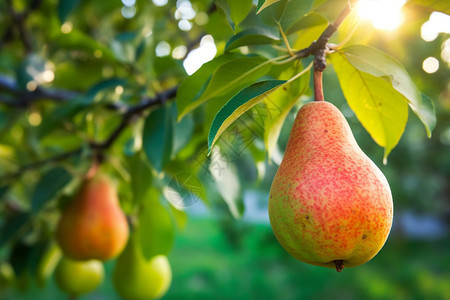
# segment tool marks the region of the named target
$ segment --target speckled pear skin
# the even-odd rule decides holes
[[[294,257],[303,262],[319,266],[339,269],[336,261],[346,267],[358,266],[368,261],[378,253],[386,241],[392,225],[393,213],[392,195],[387,180],[378,168],[357,145],[347,121],[342,114],[333,104],[323,101],[307,103],[299,110],[290,135],[284,157],[272,183],[269,202],[269,216],[273,232],[284,249]]]

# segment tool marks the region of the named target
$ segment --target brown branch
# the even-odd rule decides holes
[[[133,117],[152,107],[162,105],[168,101],[174,99],[176,95],[177,86],[160,93],[153,97],[144,99],[141,103],[128,107],[126,111],[122,114],[122,118],[119,124],[103,142],[92,142],[88,144],[89,148],[94,151],[93,155],[98,155],[102,152],[110,148],[124,130],[132,121]],[[0,175],[0,182],[18,178],[25,172],[36,169],[51,163],[63,161],[81,153],[83,149],[82,146],[62,153],[21,167],[17,171],[9,174]]]
[[[38,87],[33,91],[22,90],[18,85],[13,79],[9,77],[4,75],[0,75],[0,92],[4,91],[14,96],[14,98],[10,97],[6,94],[0,94],[0,103],[13,107],[24,108],[28,107],[32,102],[48,100],[52,101],[61,102],[71,100],[81,95],[75,91],[71,91],[59,89],[44,88]]]
[[[334,22],[330,24],[322,33],[317,40],[312,43],[306,48],[300,50],[295,53],[295,57],[299,58],[304,58],[314,54],[315,60],[314,65],[315,69],[323,71],[326,67],[326,63],[325,54],[328,50],[328,42],[331,37],[337,30],[343,21],[351,11],[352,9],[351,5],[349,1],[343,10]]]
[[[38,161],[29,164],[21,167],[15,172],[9,174],[5,174],[1,176],[0,177],[0,182],[3,182],[9,180],[15,179],[19,177],[24,173],[31,170],[37,169],[43,166],[51,163],[63,161],[67,159],[80,153],[81,153],[82,149],[81,147],[74,149],[54,156]]]

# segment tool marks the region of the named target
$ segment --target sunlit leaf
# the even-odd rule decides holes
[[[442,12],[448,15],[450,15],[450,2],[446,0],[410,0],[404,5],[411,6],[416,6],[418,9],[423,10],[425,9],[429,12],[437,11]]]
[[[328,23],[323,21],[321,22],[316,23],[317,25],[298,30],[295,32],[296,38],[294,42],[293,47],[296,49],[302,49],[307,47],[313,42],[318,39],[322,32],[327,28],[328,24]],[[291,30],[297,29],[295,27]]]
[[[294,23],[287,29],[286,33],[288,34],[307,29],[312,27],[316,27],[320,26],[320,28],[324,28],[323,27],[328,25],[328,23],[327,19],[323,16],[315,12],[311,12],[304,16]]]
[[[230,53],[219,56],[215,58],[211,61],[205,64],[198,70],[193,74],[186,78],[180,85],[177,91],[176,100],[178,111],[178,121],[191,110],[194,108],[191,104],[194,100],[198,98],[203,92],[209,79],[215,70],[221,65],[225,63],[236,59],[243,56],[241,54],[235,53]]]
[[[280,23],[281,26],[285,31],[303,16],[310,11],[314,0],[281,0],[269,8],[272,10],[272,15],[275,21]]]
[[[55,167],[44,174],[36,185],[33,193],[32,200],[32,211],[35,213],[39,211],[46,203],[54,198],[62,188],[63,188],[70,182],[73,177],[65,168],[61,167]]]
[[[319,0],[315,0],[314,6],[313,10],[319,13],[327,18],[329,22],[334,22],[338,16],[347,4],[349,0]],[[351,0],[349,2],[353,3],[357,2],[355,0]]]
[[[332,62],[340,83],[344,95],[350,107],[355,113],[360,122],[378,144],[385,148],[384,157],[384,163],[390,151],[395,147],[403,133],[408,118],[407,99],[400,93],[394,89],[389,79],[382,77],[377,77],[356,68],[348,61],[343,53],[338,52],[331,55]]]
[[[181,230],[185,229],[188,220],[188,216],[187,213],[181,210],[174,208],[176,207],[171,206],[172,210],[171,211],[174,217],[175,223],[176,221],[177,228],[181,229]]]
[[[242,90],[232,98],[230,100],[217,114],[211,126],[208,139],[208,147],[210,152],[214,144],[223,132],[238,118],[248,110],[262,100],[281,85],[287,81],[283,80],[267,80],[265,81],[258,82],[247,87]]]
[[[423,99],[421,94],[405,69],[397,60],[385,53],[377,49],[361,45],[354,45],[341,50],[352,65],[359,70],[378,77],[384,76],[388,78],[395,89],[407,98],[409,106],[422,122],[426,129],[428,137],[431,137],[431,133],[436,123],[436,119],[433,105],[431,99]]]
[[[246,85],[254,81],[264,75],[269,71],[271,66],[269,61],[267,59],[260,57],[247,57],[243,58],[240,58],[224,64],[217,69],[212,76],[207,87],[200,97],[190,104],[189,107],[196,107],[212,98],[224,95],[234,91],[238,91]]]
[[[263,10],[269,6],[281,0],[258,0],[257,13],[258,14]]]

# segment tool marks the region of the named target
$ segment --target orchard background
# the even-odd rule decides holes
[[[100,170],[114,179],[119,191],[120,205],[130,221],[141,225],[140,243],[144,253],[168,255],[174,278],[165,299],[277,299],[450,299],[450,74],[450,3],[444,0],[376,1],[307,0],[255,1],[166,0],[78,1],[2,0],[0,4],[0,221],[0,299],[58,299],[65,296],[55,285],[51,272],[43,275],[41,262],[54,244],[54,232],[61,208],[70,201],[93,162],[101,163]],[[304,103],[313,100],[313,64],[317,44],[326,52],[327,66],[323,73],[324,96],[344,113],[361,148],[380,167],[390,183],[394,201],[394,225],[386,245],[370,263],[341,272],[307,265],[289,256],[276,241],[269,224],[267,207],[269,188],[281,159],[296,112]],[[118,299],[111,280],[115,260],[105,261],[106,277],[99,289],[81,299]],[[338,20],[343,11],[346,16],[323,43],[313,43]],[[221,110],[227,103],[240,110]],[[374,102],[359,102],[363,94]],[[360,81],[350,75],[359,74]]]

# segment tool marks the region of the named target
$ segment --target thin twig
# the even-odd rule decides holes
[[[337,30],[343,21],[351,11],[352,9],[350,2],[348,2],[344,9],[333,23],[329,24],[329,26],[324,30],[320,36],[317,41],[315,41],[309,46],[296,52],[295,56],[298,58],[304,58],[312,55],[316,56],[316,60],[320,59],[322,60],[321,65],[326,67],[325,53],[328,51],[328,46],[327,44],[330,38]],[[316,55],[318,51],[321,51],[320,56]]]

